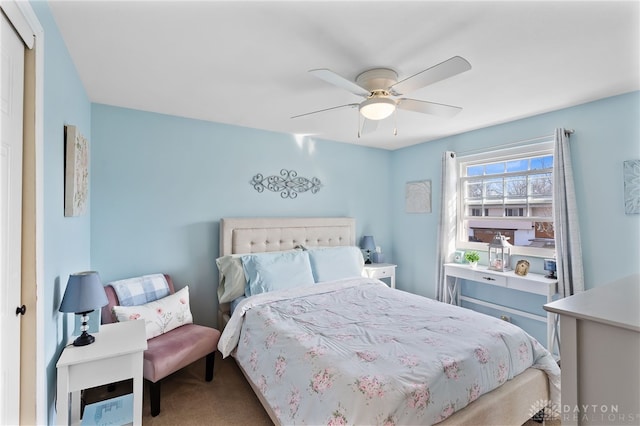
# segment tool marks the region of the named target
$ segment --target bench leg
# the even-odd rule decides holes
[[[206,356],[206,365],[205,380],[210,382],[213,378],[214,363],[215,357],[215,351]]]
[[[154,383],[150,381],[146,380],[149,385],[150,397],[151,413],[152,417],[157,416],[160,412],[160,404],[161,384],[160,380]]]

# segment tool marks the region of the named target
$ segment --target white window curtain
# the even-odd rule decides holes
[[[559,128],[555,130],[553,175],[554,183],[554,195],[553,199],[556,257],[559,293],[563,298],[584,290],[584,280],[581,243],[573,177],[571,162],[570,146],[568,133],[563,128]]]
[[[436,256],[436,299],[446,303],[450,302],[444,270],[444,264],[451,261],[453,253],[455,252],[457,219],[457,157],[455,152],[447,151],[443,153],[442,164],[442,175],[441,208],[438,235],[438,242]]]

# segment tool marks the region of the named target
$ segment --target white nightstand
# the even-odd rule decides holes
[[[370,278],[380,279],[385,278],[390,278],[391,288],[395,288],[395,270],[398,265],[386,263],[373,263],[369,264],[364,264],[363,275]]]
[[[147,348],[147,344],[144,320],[125,322],[101,325],[99,332],[94,334],[95,342],[85,346],[69,346],[65,347],[57,363],[57,424],[68,425],[70,416],[72,425],[80,425],[80,390],[133,378],[133,396],[134,402],[133,425],[142,425],[143,363],[143,353]],[[69,407],[69,394],[71,394],[71,407]]]

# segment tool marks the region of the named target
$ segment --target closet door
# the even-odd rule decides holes
[[[22,315],[19,310],[21,306],[21,236],[23,128],[24,70],[25,46],[4,14],[0,11],[0,189],[0,344],[2,348],[0,352],[0,424],[19,424],[20,402],[20,323]]]

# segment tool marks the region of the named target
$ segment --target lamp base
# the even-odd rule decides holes
[[[83,346],[88,345],[94,342],[95,340],[94,336],[93,336],[89,334],[85,331],[83,331],[81,335],[76,339],[74,340],[73,345],[74,346]]]

